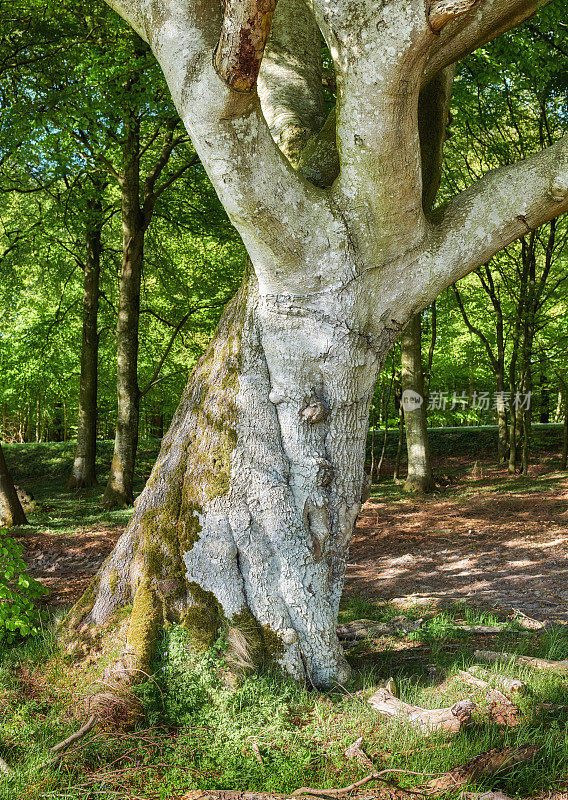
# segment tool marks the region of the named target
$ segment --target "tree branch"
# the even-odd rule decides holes
[[[257,94],[234,92],[221,80],[214,67],[213,57],[222,23],[221,13],[217,3],[203,3],[198,0],[161,0],[155,3],[136,3],[125,0],[108,0],[109,4],[131,22],[133,18],[143,19],[148,41],[166,76],[175,106],[187,129],[197,153],[211,180],[228,215],[239,232],[252,259],[262,284],[276,290],[284,284],[287,291],[293,290],[293,281],[305,281],[306,251],[314,243],[313,216],[319,213],[323,228],[333,225],[335,217],[329,196],[300,179],[275,145],[261,110]],[[318,268],[312,258],[314,272]]]
[[[453,22],[444,29],[430,52],[424,75],[424,82],[428,82],[435,74],[445,67],[458,61],[484,44],[511,29],[518,26],[531,17],[541,8],[548,4],[552,0],[482,0],[473,11]]]
[[[439,222],[434,229],[431,254],[435,276],[431,289],[432,297],[487,261],[498,251],[550,220],[568,211],[568,135],[555,144],[532,157],[512,165],[493,170],[456,197],[441,210]]]
[[[226,0],[222,28],[214,59],[215,68],[222,79],[231,89],[241,92],[250,92],[255,87],[277,0]]]

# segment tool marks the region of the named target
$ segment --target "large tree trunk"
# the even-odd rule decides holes
[[[102,203],[99,190],[98,196],[89,199],[87,206],[86,239],[86,252],[84,266],[83,301],[83,321],[82,334],[77,443],[73,465],[69,483],[69,488],[86,488],[96,484],[97,391],[98,373],[98,319],[101,243],[103,223],[102,212]]]
[[[165,618],[183,623],[197,646],[209,646],[223,627],[246,644],[251,664],[269,660],[280,664],[295,677],[305,676],[319,687],[345,681],[348,672],[335,631],[350,537],[360,508],[369,409],[377,371],[394,337],[389,332],[380,346],[381,358],[362,336],[347,334],[317,309],[277,297],[258,298],[255,277],[249,277],[225,313],[213,341],[193,373],[144,492],[137,501],[133,519],[91,589],[73,610],[69,623],[73,629],[105,622],[119,606],[134,602],[127,649],[123,661],[126,679],[147,668],[154,637]]]
[[[403,331],[401,341],[402,383],[408,462],[408,471],[404,491],[425,493],[433,491],[433,481],[424,397],[424,383],[421,344],[421,314],[416,314]],[[416,405],[411,404],[413,399],[417,401]]]
[[[119,289],[119,303],[117,327],[117,419],[113,457],[103,502],[106,507],[124,507],[134,503],[133,485],[138,437],[140,392],[138,382],[138,364],[140,293],[144,250],[145,222],[140,206],[140,142],[139,119],[126,117],[128,132],[124,146],[124,170],[121,188],[123,242],[123,258]]]
[[[325,163],[319,156],[317,129],[312,130],[317,164],[302,152],[301,178],[290,161],[305,138],[296,134],[306,123],[290,104],[291,93],[277,94],[265,81],[264,104],[274,95],[276,114],[263,113],[256,92],[232,92],[231,79],[249,58],[257,69],[273,6],[196,4],[189,0],[164,4],[109,0],[150,43],[162,66],[178,110],[224,206],[247,248],[255,271],[224,316],[215,337],[192,376],[130,524],[92,586],[72,612],[69,625],[80,631],[108,620],[120,606],[133,602],[126,650],[122,660],[122,677],[129,679],[147,667],[154,640],[164,619],[182,621],[198,644],[207,645],[224,625],[241,659],[254,663],[266,658],[322,687],[344,680],[348,673],[335,631],[350,536],[360,507],[368,414],[376,376],[401,329],[442,290],[481,265],[510,242],[568,208],[568,139],[519,165],[493,171],[429,217],[430,201],[437,190],[453,63],[474,46],[528,16],[519,12],[519,0],[494,0],[489,13],[466,20],[455,41],[440,28],[475,5],[473,0],[432,3],[426,16],[423,0],[390,0],[379,12],[369,4],[314,5],[318,23],[332,53],[338,86],[337,118],[320,132],[332,138]],[[321,54],[319,35],[292,22],[300,16],[294,1],[279,0],[273,22],[280,44],[269,66],[281,82],[294,83],[301,95],[320,84],[318,69],[297,70],[307,52],[316,68]],[[220,33],[234,29],[236,40],[253,44],[233,50],[229,70],[215,58]],[[301,103],[307,119],[322,105]],[[420,163],[432,162],[423,183]]]
[[[0,446],[0,526],[5,527],[28,524],[24,511],[22,507],[5,459],[1,444]]]

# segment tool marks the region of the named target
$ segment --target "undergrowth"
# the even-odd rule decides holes
[[[99,688],[100,665],[70,664],[48,632],[19,646],[4,646],[0,652],[0,755],[18,770],[13,781],[0,779],[0,798],[39,798],[175,798],[192,789],[218,788],[289,793],[301,786],[336,788],[361,778],[366,771],[343,757],[344,749],[360,735],[366,751],[380,769],[391,767],[425,773],[445,771],[492,747],[538,744],[540,749],[534,762],[467,788],[473,790],[497,789],[525,797],[551,788],[568,775],[567,711],[564,705],[568,679],[529,670],[509,662],[491,669],[524,679],[531,690],[519,700],[522,722],[517,728],[500,727],[488,720],[483,697],[463,685],[457,672],[472,663],[477,640],[470,635],[456,635],[456,620],[495,625],[499,616],[462,606],[425,616],[424,635],[409,634],[364,641],[347,655],[355,671],[350,685],[324,695],[271,672],[241,677],[236,682],[223,667],[223,640],[203,656],[194,656],[184,630],[175,626],[166,631],[157,649],[151,678],[135,690],[145,706],[145,721],[131,732],[97,731],[78,744],[56,767],[48,765],[48,748],[77,728],[86,715],[80,701]],[[472,727],[450,740],[439,734],[427,738],[406,725],[381,718],[366,701],[369,695],[392,674],[401,699],[425,707],[449,706],[462,696],[472,696],[480,710]],[[559,628],[524,636],[503,621],[503,633],[485,642],[487,647],[557,659],[568,657],[568,631]],[[352,601],[342,609],[342,623],[359,616],[385,621],[396,616],[396,608]],[[401,786],[414,786],[421,779],[409,776],[401,779]],[[408,616],[424,616],[424,610],[414,609]],[[544,702],[552,707],[538,710]]]

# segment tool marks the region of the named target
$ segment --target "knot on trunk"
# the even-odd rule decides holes
[[[554,201],[561,202],[567,199],[568,195],[568,182],[565,178],[557,177],[551,181],[549,189],[549,195]]]
[[[305,400],[300,412],[301,419],[308,424],[316,424],[322,422],[328,415],[328,410],[324,404],[313,391],[309,398]]]

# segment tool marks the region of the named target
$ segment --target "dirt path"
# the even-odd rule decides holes
[[[568,480],[556,482],[555,489],[502,494],[488,491],[487,481],[471,482],[472,496],[454,498],[441,496],[428,500],[406,499],[398,502],[370,500],[361,513],[351,550],[345,591],[371,599],[392,600],[403,606],[467,600],[473,604],[509,611],[516,609],[536,618],[568,622]]]
[[[473,604],[510,611],[516,608],[535,618],[568,622],[568,481],[564,475],[544,475],[538,479],[538,491],[495,491],[495,476],[486,473],[483,480],[466,480],[467,492],[445,493],[427,500],[411,499],[371,499],[364,507],[357,525],[348,567],[346,593],[373,599],[390,600],[401,606],[420,604],[442,605],[456,600],[467,600]],[[70,605],[77,600],[114,545],[123,527],[101,525],[79,529],[73,533],[22,533],[18,540],[25,546],[25,558],[32,574],[51,590],[47,603],[52,606]]]

